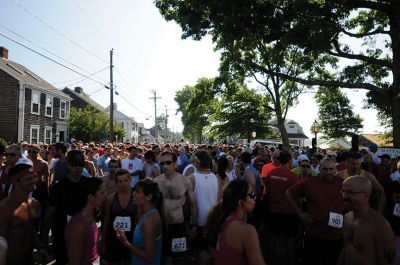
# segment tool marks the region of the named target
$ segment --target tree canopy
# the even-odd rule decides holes
[[[327,138],[336,138],[348,136],[351,136],[359,131],[362,127],[362,118],[358,115],[354,114],[348,98],[340,89],[336,88],[323,87],[319,89],[315,96],[317,102],[319,107],[319,113],[318,117],[321,128],[321,132],[324,133]]]
[[[70,137],[86,142],[95,141],[103,141],[108,138],[109,134],[109,118],[107,113],[103,112],[99,112],[96,108],[89,104],[86,108],[79,108],[71,107],[70,116],[70,123],[69,127],[70,133]],[[121,139],[125,134],[125,132],[120,125],[116,122],[114,122],[114,135]]]
[[[399,102],[400,88],[400,1],[396,0],[375,1],[359,0],[269,0],[257,1],[239,0],[235,1],[221,0],[155,0],[156,5],[167,20],[174,20],[181,26],[184,38],[200,39],[207,34],[211,35],[216,46],[221,52],[222,61],[227,58],[248,70],[250,65],[260,73],[309,86],[322,86],[370,90],[369,95],[374,94],[375,98],[385,98],[387,102],[377,101],[375,105],[388,106],[393,128],[394,145],[400,148],[400,106]],[[286,67],[269,67],[261,62],[267,61],[267,56],[259,51],[273,47],[273,54],[279,54],[279,50],[290,55],[292,50],[301,55],[300,71],[287,71]],[[247,70],[236,73],[246,78]],[[264,61],[256,62],[247,58],[258,58]]]

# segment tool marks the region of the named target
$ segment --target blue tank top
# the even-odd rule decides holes
[[[138,222],[135,228],[133,236],[133,245],[143,250],[144,250],[144,237],[142,233],[141,228],[143,223],[147,217],[154,213],[158,213],[158,211],[157,210],[153,208],[144,213],[140,220]],[[161,256],[162,240],[162,236],[161,234],[156,238],[156,242],[155,255],[152,261],[151,262],[147,262],[134,254],[132,254],[132,260],[131,264],[134,265],[158,265],[160,264]]]
[[[255,167],[251,165],[247,165],[245,168],[245,169],[249,169],[252,170],[255,176],[256,180],[256,190],[255,192],[256,194],[258,198],[262,191],[262,189],[260,175],[256,168]]]

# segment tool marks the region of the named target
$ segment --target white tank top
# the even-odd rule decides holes
[[[211,172],[206,174],[202,173],[194,173],[195,181],[195,186],[194,193],[197,209],[197,225],[204,226],[206,218],[210,210],[215,206],[217,202],[218,190],[218,183],[217,178],[214,173]]]

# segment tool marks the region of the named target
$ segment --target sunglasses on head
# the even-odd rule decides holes
[[[252,199],[255,199],[256,195],[254,191],[253,191],[249,193],[248,192],[247,196]]]
[[[4,153],[4,156],[8,157],[6,156],[14,157],[18,154],[14,153]]]
[[[160,164],[162,166],[166,165],[170,165],[174,162],[172,161],[168,160],[170,161],[161,161]]]

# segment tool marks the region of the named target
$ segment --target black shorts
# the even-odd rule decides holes
[[[186,230],[186,226],[185,222],[180,224],[169,224],[166,232],[164,236],[163,237],[163,246],[162,250],[164,258],[165,257],[179,257],[184,255],[187,251],[177,252],[172,252],[172,240],[175,238],[181,238],[186,237],[186,247],[188,247],[188,243]]]
[[[204,250],[208,250],[208,243],[206,238],[204,235],[204,227],[202,226],[196,226],[197,229],[196,234],[196,238],[193,240],[192,245],[194,249],[200,251]]]
[[[297,214],[293,214],[273,213],[269,213],[267,219],[267,224],[269,233],[273,235],[278,235],[295,236],[299,234],[300,219],[299,218]]]

